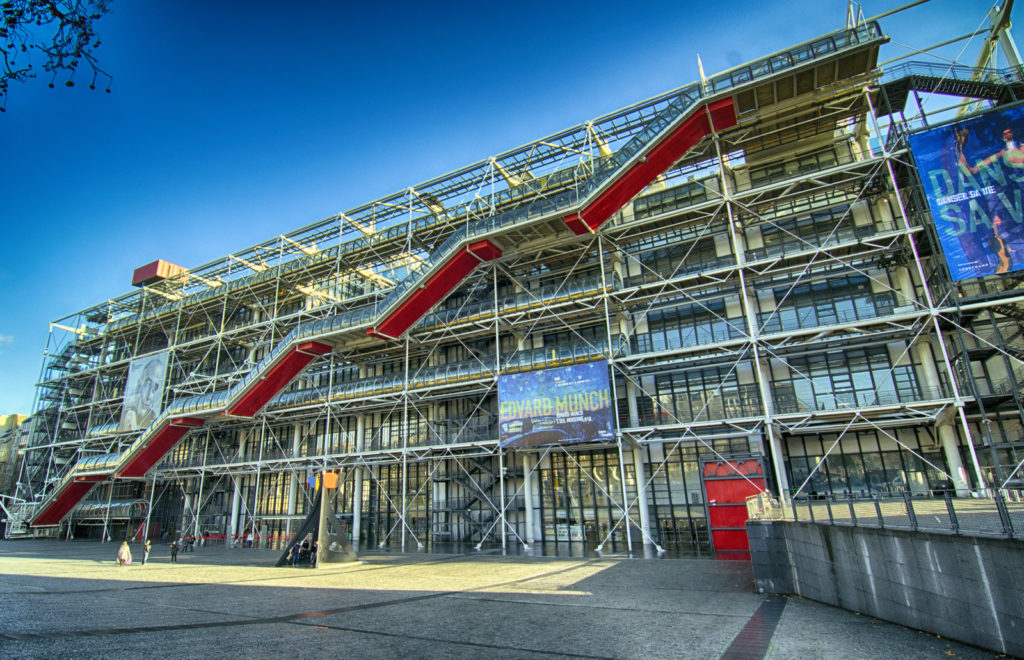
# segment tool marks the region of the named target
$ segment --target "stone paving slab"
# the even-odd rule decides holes
[[[487,555],[368,554],[355,563],[311,568],[273,568],[279,552],[208,547],[181,554],[175,565],[159,546],[146,565],[136,563],[120,569],[113,560],[118,545],[87,541],[20,540],[0,542],[0,658],[109,657],[120,656],[194,658],[224,655],[252,657],[467,658],[714,658],[723,656],[767,598],[753,592],[749,563],[700,560],[645,560],[614,557],[575,559]],[[761,658],[996,657],[985,651],[803,599],[789,597]]]

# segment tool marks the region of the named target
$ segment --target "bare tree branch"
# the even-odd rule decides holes
[[[90,89],[95,89],[97,80],[105,81],[105,91],[110,92],[111,76],[99,66],[94,54],[101,42],[93,27],[94,22],[109,12],[110,0],[2,0],[0,4],[0,63],[0,111],[4,110],[11,81],[24,82],[37,76],[40,70],[51,75],[49,87],[54,87],[57,78],[66,76],[64,86],[73,87],[75,74],[84,62],[91,70]],[[42,57],[41,67],[34,64],[32,60]]]

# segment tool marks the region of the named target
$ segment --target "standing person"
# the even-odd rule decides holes
[[[120,567],[122,567],[131,563],[131,553],[127,541],[121,543],[121,545],[117,553],[117,561]]]
[[[148,539],[144,542],[143,553],[142,565],[146,565],[151,549],[151,541]]]
[[[170,544],[171,560],[172,563],[176,563],[177,559],[177,555],[179,546],[176,540],[175,540]]]
[[[251,530],[247,533],[246,540],[246,547],[248,548],[252,548],[253,546],[253,534]]]

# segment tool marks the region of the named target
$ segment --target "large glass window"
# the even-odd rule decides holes
[[[624,521],[619,522],[622,515],[623,479],[616,450],[550,455],[551,468],[540,470],[542,520],[542,535],[545,551],[555,554],[575,553],[585,548],[592,549],[602,544],[605,551],[625,551],[628,547],[627,536],[631,526]],[[635,498],[636,486],[634,472],[627,466],[625,481],[627,496],[630,500]],[[638,524],[639,515],[635,507],[630,512],[634,522]]]
[[[633,285],[675,277],[716,267],[732,262],[732,256],[718,257],[714,236],[705,236],[695,240],[681,240],[666,246],[647,250],[633,256],[632,260],[639,263],[639,274],[626,278],[626,285]]]
[[[948,480],[928,463],[941,467],[946,464],[928,430],[918,428],[914,433],[900,432],[900,444],[873,431],[849,432],[836,444],[836,434],[820,436],[796,436],[788,439],[786,466],[791,492],[803,486],[801,496],[815,498],[833,495],[841,497],[895,494],[909,492],[914,495],[930,494],[933,489],[948,488]],[[823,464],[818,465],[825,451],[832,448]],[[814,474],[808,482],[808,474],[817,467]],[[915,452],[926,458],[927,462],[918,457]]]
[[[727,319],[726,299],[716,299],[698,304],[689,304],[663,308],[634,316],[634,325],[646,320],[648,332],[636,333],[633,342],[633,350],[637,352],[648,352],[674,349],[735,339],[744,336],[742,319]]]
[[[649,410],[641,410],[641,424],[674,424],[705,420],[745,417],[757,415],[760,410],[760,399],[757,386],[753,384],[739,384],[735,369],[712,368],[658,375],[655,379],[656,395]]]
[[[779,361],[779,369],[788,369],[793,378],[776,382],[773,387],[777,411],[782,413],[802,411],[844,409],[919,400],[921,395],[912,367],[907,365],[893,367],[886,347],[878,347],[790,358],[785,366]]]
[[[764,248],[760,252],[751,256],[757,257],[763,254],[772,255],[790,251],[807,250],[818,246],[832,244],[854,239],[854,221],[847,204],[832,207],[781,219],[773,223],[760,225],[760,232]],[[813,167],[817,168],[827,164],[821,162],[821,157],[814,157]],[[828,152],[828,167],[835,163],[835,154],[832,152]],[[800,167],[810,167],[809,162],[802,160]]]
[[[891,313],[895,300],[891,292],[872,293],[868,277],[847,275],[810,282],[793,288],[780,286],[771,292],[777,308],[764,310],[759,316],[762,332],[769,333],[836,324],[874,317]]]

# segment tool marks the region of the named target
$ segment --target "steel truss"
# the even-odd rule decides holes
[[[334,349],[313,359],[289,385],[251,417],[221,414],[184,438],[134,489],[175,493],[149,507],[169,509],[182,534],[214,530],[228,541],[255,529],[266,539],[289,533],[311,504],[304,483],[327,469],[342,472],[344,514],[357,543],[405,549],[464,543],[473,547],[563,543],[558,526],[594,526],[586,542],[599,551],[664,550],[662,530],[703,515],[703,503],[676,477],[700,456],[765,455],[773,488],[783,499],[813,492],[856,443],[870,437],[874,454],[897,455],[904,466],[920,460],[922,480],[948,480],[961,495],[1015,484],[1024,458],[1024,310],[1019,278],[973,291],[945,278],[904,139],[909,121],[885,94],[895,89],[874,65],[883,36],[869,33],[860,46],[818,51],[808,44],[771,57],[807,55],[777,72],[762,61],[640,103],[270,240],[54,322],[40,378],[30,455],[21,468],[29,499],[50,487],[80,458],[121,453],[141,436],[116,432],[130,361],[158,351],[170,351],[167,399],[222,393],[252,377],[297,326],[352,315],[324,340]],[[500,375],[607,360],[615,405],[615,442],[514,452],[499,447],[497,392]],[[651,126],[665,121],[681,94],[713,95],[728,90],[738,114],[734,127],[711,130],[597,230],[575,236],[557,214],[530,214],[545,203],[555,210],[596,179]],[[488,235],[501,245],[500,256],[475,269],[405,333],[393,339],[367,336],[377,314],[438,268],[438,256],[457,243],[469,223],[520,212],[524,218]],[[842,472],[848,492],[870,479]]]

